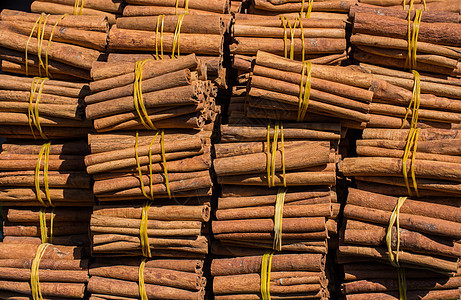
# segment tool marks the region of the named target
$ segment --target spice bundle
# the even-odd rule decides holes
[[[45,243],[40,245],[23,243],[17,244],[6,242],[0,243],[0,297],[4,299],[26,299],[42,297],[46,299],[83,299],[85,294],[86,286],[88,279],[88,259],[85,259],[86,254],[83,248],[68,246],[58,246]]]
[[[357,61],[397,68],[406,68],[419,71],[435,73],[458,77],[461,73],[460,54],[458,49],[461,45],[461,40],[458,33],[461,29],[459,22],[459,13],[424,12],[420,9],[409,13],[389,8],[387,14],[385,9],[376,9],[358,6],[350,10],[353,17],[353,34],[350,42],[355,46],[354,57]]]
[[[84,16],[93,15],[105,17],[110,24],[114,24],[117,16],[122,13],[124,0],[34,0],[31,4],[31,11],[38,13],[48,13],[54,15],[62,15],[64,14]]]
[[[90,206],[94,203],[93,194],[90,184],[90,177],[85,171],[84,156],[87,151],[87,145],[86,140],[79,140],[59,142],[16,141],[7,139],[2,145],[2,151],[0,155],[0,202],[2,206]]]
[[[95,181],[93,191],[100,201],[121,201],[170,197],[181,197],[210,196],[212,183],[209,172],[211,166],[210,145],[209,141],[211,132],[203,130],[189,133],[184,131],[180,133],[173,131],[167,131],[155,134],[147,131],[138,132],[117,132],[109,134],[95,134],[89,136],[89,142],[92,154],[86,156],[85,161],[88,173],[94,175]]]
[[[375,299],[399,299],[399,284],[395,274],[395,268],[384,264],[373,262],[367,262],[363,263],[348,263],[343,265],[345,283],[340,287],[348,300]],[[459,274],[454,277],[443,277],[443,275],[430,271],[418,269],[405,268],[407,299],[456,299],[460,297],[459,287],[461,284],[461,278]]]
[[[106,47],[108,26],[107,20],[103,17],[93,16],[81,16],[65,15],[61,16],[20,12],[8,10],[3,10],[1,14],[0,31],[0,56],[2,60],[2,70],[10,72],[36,76],[50,77],[63,80],[89,79],[89,72],[93,63],[99,59]]]
[[[327,289],[328,281],[325,274],[325,255],[308,253],[302,254],[293,254],[268,253],[264,254],[252,254],[255,256],[243,256],[228,258],[213,259],[211,266],[211,275],[214,276],[213,283],[213,291],[215,299],[263,299],[269,295],[273,299],[329,299],[329,294]]]
[[[115,52],[125,51],[136,52],[155,52],[159,58],[163,58],[163,55],[169,53],[173,57],[191,53],[205,55],[220,56],[223,52],[223,35],[225,30],[223,21],[220,16],[195,15],[163,15],[154,17],[125,17],[117,20],[117,25],[112,27],[109,33],[109,42],[108,47],[110,51]]]
[[[459,130],[453,129],[424,128],[419,129],[369,129],[363,131],[362,139],[357,141],[357,153],[360,157],[351,157],[343,159],[340,168],[345,176],[355,176],[355,180],[389,185],[396,189],[398,195],[426,195],[455,196],[460,194],[460,169]]]
[[[183,0],[124,0],[129,5],[126,5],[123,11],[123,16],[147,16],[170,15],[179,15],[183,14],[198,15],[212,15],[225,14],[229,12],[230,4],[230,0],[194,0],[196,1]],[[203,26],[207,24],[199,24]]]
[[[56,208],[36,208],[2,207],[3,227],[4,242],[17,243],[37,244],[49,242],[56,245],[89,247],[88,226],[90,218],[90,209],[86,208],[64,208],[60,207]]]
[[[230,47],[231,54],[251,55],[255,55],[260,49],[266,52],[282,55],[298,60],[307,60],[316,59],[316,63],[323,64],[331,64],[340,62],[346,59],[346,34],[344,21],[335,19],[291,18],[272,16],[262,16],[241,14],[237,14],[231,29],[233,41]]]
[[[201,128],[206,123],[214,120],[219,109],[215,104],[216,88],[211,82],[199,79],[199,72],[194,71],[204,65],[193,55],[189,55],[173,60],[147,60],[134,63],[130,62],[120,63],[108,63],[92,69],[92,75],[95,81],[90,83],[91,94],[85,98],[87,119],[93,120],[94,128],[99,132],[118,130],[182,128]]]
[[[0,135],[4,137],[24,138],[59,139],[75,137],[85,137],[90,130],[91,123],[83,120],[84,116],[83,98],[88,92],[88,85],[66,81],[50,80],[47,78],[31,78],[2,74],[0,77],[0,125]]]
[[[203,275],[203,260],[185,259],[149,259],[131,258],[103,259],[97,258],[90,268],[89,273],[91,277],[88,284],[88,290],[91,294],[90,299],[113,299],[114,296],[121,297],[128,297],[137,299],[142,298],[143,293],[148,299],[204,299],[206,279]]]
[[[155,202],[142,205],[118,206],[96,206],[91,217],[90,228],[94,254],[115,254],[125,256],[143,255],[145,257],[163,256],[181,258],[203,258],[208,252],[208,239],[203,231],[203,225],[210,219],[210,209],[209,198],[197,198],[188,200],[155,199]]]
[[[460,200],[439,198],[432,202],[401,197],[388,196],[350,188],[348,197],[344,212],[346,223],[342,230],[342,243],[339,248],[340,255],[349,255],[384,261],[388,261],[396,267],[414,267],[431,270],[439,273],[452,275],[458,272],[458,261],[461,254],[461,247],[457,242],[461,236],[461,217]]]

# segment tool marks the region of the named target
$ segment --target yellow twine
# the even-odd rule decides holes
[[[283,184],[286,188],[287,183],[286,182],[286,174],[285,161],[284,148],[283,125],[280,121],[274,125],[274,133],[273,140],[271,145],[270,137],[270,133],[271,127],[269,123],[267,130],[267,135],[266,158],[266,167],[267,175],[268,187],[272,187],[275,186],[276,154],[278,143],[279,130],[280,130],[281,142],[281,152]]]
[[[44,243],[52,243],[53,235],[54,214],[54,208],[51,210],[50,215],[50,234],[48,237],[48,229],[46,219],[46,208],[42,207],[39,212],[40,227],[41,235],[41,242]]]
[[[283,208],[287,189],[279,188],[278,190],[275,207],[274,222],[274,234],[273,249],[279,251],[283,250],[282,249],[282,234],[283,212]]]
[[[271,187],[271,177],[270,179],[271,172],[270,165],[271,161],[270,148],[270,125],[269,123],[267,127],[266,144],[266,165],[267,177],[268,187]]]
[[[409,11],[413,10],[414,8],[414,0],[410,0],[409,5]],[[427,9],[427,7],[426,0],[421,1],[423,2],[425,12]],[[406,0],[403,0],[403,8],[405,11],[406,7]]]
[[[65,14],[59,18],[56,22],[53,27],[49,38],[45,55],[45,68],[46,76],[49,77],[50,77],[49,70],[48,59],[48,55],[52,39],[54,35],[54,32],[59,22],[67,16],[67,14]]]
[[[30,93],[29,97],[28,116],[28,121],[33,137],[36,138],[33,127],[33,124],[39,132],[41,137],[44,139],[47,139],[46,135],[43,132],[40,123],[38,106],[40,101],[45,82],[49,79],[47,78],[34,77],[32,81]],[[33,103],[36,93],[37,95],[36,99],[35,104]]]
[[[271,265],[273,254],[273,252],[267,252],[262,256],[261,267],[260,285],[261,295],[263,300],[270,300],[270,281]]]
[[[46,15],[42,21],[44,22],[39,22],[38,24],[37,37],[37,54],[39,62],[38,68],[39,74],[40,77],[41,75],[41,70],[42,68],[46,70],[46,67],[42,59],[42,51],[44,36],[46,29],[46,23],[49,15]]]
[[[157,136],[158,136],[159,132],[157,131],[152,140],[149,147],[149,175],[150,193],[150,199],[153,200],[154,200],[153,189],[153,179],[152,160],[152,147],[155,141]]]
[[[400,238],[400,229],[399,219],[400,209],[403,205],[407,197],[400,197],[397,202],[396,206],[395,206],[390,218],[388,227],[386,235],[386,243],[388,251],[388,258],[392,266],[398,268],[399,294],[399,300],[406,300],[406,280],[405,276],[404,269],[400,267],[399,262]],[[392,248],[392,227],[396,224],[396,240],[397,238],[395,256]]]
[[[144,270],[146,262],[146,257],[142,258],[139,268],[138,275],[138,280],[139,292],[141,299],[142,300],[148,300],[147,292],[146,291],[145,287],[144,274]]]
[[[157,61],[159,59],[158,48],[158,43],[159,27],[161,24],[160,31],[160,46],[161,50],[160,55],[160,59],[164,60],[162,59],[164,58],[163,54],[164,52],[163,49],[163,39],[164,25],[164,21],[165,15],[159,15],[157,18],[156,32],[155,39],[155,45],[156,53],[155,57]],[[160,21],[161,18],[161,23]]]
[[[171,199],[171,194],[168,177],[167,164],[165,152],[164,141],[164,130],[162,130],[161,133],[161,147],[163,166],[165,178],[165,183],[169,199]]]
[[[157,129],[151,120],[149,116],[146,108],[143,101],[142,88],[142,84],[143,68],[150,59],[135,62],[135,79],[133,85],[133,99],[134,105],[141,122],[146,129],[151,130],[157,130]]]
[[[171,57],[173,58],[175,56],[176,46],[177,48],[177,56],[179,59],[180,55],[180,45],[179,41],[180,33],[181,28],[184,17],[187,14],[183,14],[179,15],[177,23],[175,30],[172,46],[172,53]]]
[[[41,46],[40,39],[42,28],[42,23],[43,21],[46,25],[46,21],[48,17],[49,16],[44,13],[42,13],[38,18],[35,23],[33,27],[26,43],[25,54],[25,67],[26,75],[29,76],[28,67],[28,49],[30,42],[31,38],[32,38],[34,33],[37,26],[38,25],[39,26],[37,32],[37,45],[38,49],[37,49],[40,61],[41,61],[41,58],[39,54],[41,53]],[[39,73],[40,71],[40,63],[39,65]]]
[[[288,47],[287,42],[288,38],[287,31],[287,26],[288,26],[290,33],[290,54],[289,59],[293,60],[295,56],[294,50],[296,29],[299,23],[299,25],[301,30],[302,50],[302,61],[304,61],[305,57],[305,43],[303,27],[302,23],[302,19],[299,17],[296,18],[293,25],[291,23],[288,19],[287,17],[281,16],[280,15],[280,19],[282,23],[282,25],[284,29],[284,54],[285,58],[288,58]]]
[[[75,0],[74,5],[73,11],[73,15],[83,15],[83,11],[84,5],[85,0]]]
[[[303,17],[304,10],[305,0],[302,0],[302,4],[300,13],[300,17],[310,18],[311,12],[312,12],[313,0],[308,0],[308,9],[305,15]]]
[[[284,139],[283,124],[284,123],[280,122],[281,144],[281,151],[282,167],[283,185],[285,187],[287,186],[286,179],[286,171],[285,162],[284,145]]]
[[[41,149],[39,153],[35,169],[34,184],[35,182],[36,196],[37,200],[44,206],[54,206],[51,200],[48,181],[48,177],[49,155],[51,142],[47,143],[43,144]],[[49,204],[47,204],[42,200],[41,195],[39,176],[42,159],[44,159],[44,168],[43,172],[44,180],[45,193],[47,200]]]
[[[408,30],[407,34],[408,44],[408,51],[406,63],[406,66],[411,69],[415,69],[417,65],[417,43],[419,32],[419,28],[421,21],[422,14],[422,10],[418,9],[419,10],[415,10],[415,17],[414,17],[412,29],[411,30],[411,25],[410,10],[408,13]]]
[[[37,249],[36,254],[32,262],[30,273],[31,279],[30,285],[31,283],[31,290],[32,296],[34,300],[41,300],[43,299],[42,294],[40,289],[39,274],[39,268],[40,262],[47,248],[47,247],[51,244],[45,243],[39,245]]]
[[[189,0],[185,0],[184,3],[184,8],[185,14],[188,14],[189,13],[189,9],[188,6]],[[175,9],[175,15],[178,15],[179,1],[180,0],[176,0]]]
[[[274,127],[274,133],[272,145],[271,156],[271,167],[270,165],[271,171],[271,186],[275,186],[275,172],[276,166],[275,168],[276,158],[276,154],[278,143],[279,125],[277,122]]]
[[[148,224],[148,210],[150,209],[152,202],[148,201],[146,201],[143,206],[142,211],[141,221],[140,228],[140,239],[142,254],[145,257],[152,257],[149,243],[147,230]]]
[[[311,81],[312,63],[309,61],[304,61],[301,76],[300,89],[298,107],[298,112],[297,121],[302,122],[306,116],[309,103],[311,86]],[[304,82],[305,79],[305,84]]]

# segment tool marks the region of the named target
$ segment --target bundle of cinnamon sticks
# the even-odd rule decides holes
[[[66,14],[70,15],[87,16],[92,15],[105,17],[110,24],[114,24],[117,16],[122,14],[124,0],[34,0],[31,4],[31,11],[37,13],[42,13],[42,12],[54,15],[61,15]]]
[[[2,145],[2,150],[0,154],[0,202],[2,206],[93,206],[94,199],[90,184],[90,177],[85,171],[84,156],[87,151],[87,140],[79,140],[56,142],[21,141],[8,139]]]
[[[114,299],[114,297],[126,297],[132,299],[137,299],[141,298],[139,286],[140,282],[144,284],[144,289],[148,299],[204,299],[206,280],[203,273],[203,269],[204,261],[195,259],[166,259],[156,258],[143,260],[139,258],[118,258],[114,259],[106,258],[97,258],[93,264],[91,264],[89,272],[90,278],[88,285],[88,290],[91,294],[90,299],[93,300]],[[139,279],[139,272],[142,272],[143,278]]]
[[[91,122],[83,120],[84,116],[83,97],[88,94],[88,84],[76,83],[67,81],[49,80],[46,78],[31,78],[2,74],[0,77],[0,125],[0,135],[5,137],[24,138],[58,139],[76,137],[85,137],[91,128]]]
[[[328,280],[325,274],[325,254],[306,253],[300,254],[288,254],[278,253],[262,255],[265,252],[259,254],[246,254],[246,256],[241,256],[226,258],[213,259],[211,266],[211,274],[213,277],[213,291],[215,299],[262,299],[264,293],[270,293],[271,299],[329,299],[328,284]],[[272,262],[267,266],[268,259]],[[265,290],[261,288],[264,286]]]
[[[422,195],[458,196],[461,192],[460,185],[461,178],[459,141],[459,129],[421,128],[415,141],[408,142],[408,136],[411,132],[407,129],[369,129],[363,130],[362,139],[357,141],[357,153],[360,157],[347,157],[340,164],[340,169],[345,176],[354,176],[357,181],[384,184],[394,187],[397,196],[402,196],[410,195],[408,190],[415,194],[414,188]],[[416,144],[416,150],[407,151],[407,144],[411,148]],[[407,159],[403,158],[407,152]],[[407,175],[405,180],[405,170]]]
[[[57,245],[72,246],[89,247],[89,242],[88,225],[90,218],[90,208],[60,208],[36,208],[2,207],[3,227],[4,242],[33,244],[40,244],[43,242],[48,242]]]
[[[461,211],[459,198],[451,199],[431,197],[428,202],[422,199],[416,200],[385,195],[349,188],[348,200],[344,209],[345,224],[342,229],[339,254],[348,256],[359,257],[367,260],[371,259],[385,262],[394,261],[396,255],[398,265],[431,270],[446,275],[452,275],[457,273],[459,268],[458,262],[461,255],[461,246],[458,242],[461,236]],[[397,203],[399,208],[398,218],[399,222],[397,226],[393,226],[392,220]]]
[[[180,258],[203,258],[208,252],[208,240],[204,224],[210,217],[210,208],[209,197],[179,201],[174,205],[174,200],[166,199],[157,199],[148,209],[142,205],[122,206],[96,206],[91,217],[90,227],[92,242],[92,253],[100,255],[105,254],[126,256],[141,255],[148,256],[146,252],[150,252],[151,256],[160,256]],[[143,217],[147,214],[146,229],[142,230]],[[143,245],[143,236],[147,233],[146,239],[147,246]]]
[[[119,132],[89,135],[89,143],[91,150],[91,154],[85,157],[85,162],[88,173],[94,175],[95,181],[93,191],[100,201],[115,201],[138,200],[146,197],[151,198],[175,197],[211,196],[212,183],[209,172],[211,166],[210,145],[210,139],[211,131],[206,130],[189,132],[182,131],[165,131],[163,136],[147,131],[138,132],[138,138],[136,132]]]
[[[341,20],[334,19],[292,18],[287,18],[274,16],[237,14],[231,28],[231,33],[233,38],[230,50],[232,54],[248,55],[253,56],[260,50],[268,52],[298,60],[310,60],[315,63],[324,64],[339,64],[347,58],[346,51],[346,36],[345,23]]]
[[[183,0],[124,0],[127,4],[123,10],[123,16],[147,16],[170,15],[190,14],[191,15],[216,15],[228,13],[230,8],[230,0],[197,0],[193,1]],[[203,25],[207,24],[200,24]]]
[[[92,69],[92,76],[95,81],[90,83],[91,95],[85,97],[86,109],[86,118],[93,120],[95,131],[104,132],[118,130],[126,130],[145,129],[147,125],[149,129],[182,128],[191,128],[198,129],[216,118],[219,109],[214,102],[217,91],[216,85],[206,80],[206,70],[201,69],[204,65],[192,54],[177,59],[159,60],[148,60],[136,63],[130,62],[123,62],[99,64]],[[205,80],[200,80],[201,76],[205,76]]]
[[[396,68],[403,68],[432,73],[454,76],[461,76],[460,54],[461,40],[458,34],[461,28],[459,13],[422,11],[413,11],[407,21],[408,12],[392,9],[373,8],[359,6],[351,8],[351,16],[353,20],[353,34],[350,41],[355,47],[354,58],[361,62]]]
[[[392,300],[399,300],[399,284],[395,274],[395,268],[384,264],[370,261],[353,263],[350,259],[350,257],[342,258],[350,262],[343,265],[345,283],[342,284],[341,289],[346,296],[347,300],[387,299]],[[456,299],[460,297],[461,293],[458,289],[461,284],[461,275],[459,271],[455,277],[445,277],[438,273],[421,269],[405,268],[407,295],[407,299]]]
[[[22,74],[68,80],[90,79],[89,72],[93,63],[99,59],[107,44],[108,23],[104,17],[93,16],[55,15],[38,14],[7,10],[3,10],[0,15],[1,20],[0,25],[0,57],[2,61],[2,70]]]
[[[59,246],[48,244],[41,245],[24,243],[18,244],[4,242],[0,244],[0,297],[4,299],[29,299],[38,298],[40,294],[45,299],[83,299],[85,295],[86,287],[88,280],[88,263],[87,254],[83,248],[70,246]]]

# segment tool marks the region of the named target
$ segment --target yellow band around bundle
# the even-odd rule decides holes
[[[39,104],[45,83],[49,79],[47,78],[34,77],[32,81],[31,88],[29,96],[28,117],[28,121],[33,137],[36,138],[34,130],[34,126],[38,130],[40,135],[42,139],[47,139],[47,138],[43,131],[41,127],[39,116]],[[33,102],[35,98],[35,103]]]
[[[163,43],[164,23],[164,21],[165,15],[159,15],[157,18],[156,30],[155,41],[155,48],[156,52],[155,59],[157,60],[162,59],[163,61],[164,56]],[[160,56],[159,53],[158,47],[159,45],[158,41],[159,37],[159,28],[160,30]]]
[[[167,167],[166,155],[165,151],[164,140],[164,130],[162,130],[161,133],[161,149],[162,155],[163,167],[165,179],[165,184],[168,195],[168,196],[171,200],[172,195],[171,194],[169,183]]]
[[[133,85],[133,100],[135,109],[142,124],[146,129],[151,130],[157,130],[157,129],[151,120],[148,113],[143,101],[142,87],[143,69],[146,63],[152,59],[148,59],[144,60],[135,62],[135,79]]]
[[[261,295],[263,300],[270,300],[270,280],[271,266],[273,254],[273,252],[268,252],[263,255],[261,263],[260,285],[260,289]]]
[[[289,58],[293,60],[295,58],[294,45],[295,45],[296,31],[298,23],[301,31],[302,51],[302,61],[306,60],[305,59],[305,39],[303,26],[301,17],[297,17],[294,22],[294,24],[291,24],[287,17],[281,16],[280,15],[280,19],[282,23],[282,25],[284,29],[284,54],[285,58]],[[290,53],[288,57],[288,32],[288,28],[290,32]]]
[[[409,11],[413,10],[414,8],[414,0],[410,0],[409,5]],[[424,10],[427,10],[427,7],[426,0],[423,0]],[[406,0],[403,0],[403,8],[405,11],[406,7]]]
[[[183,14],[179,15],[173,39],[172,46],[172,52],[171,57],[174,58],[176,50],[177,50],[177,56],[179,59],[180,55],[180,45],[179,41],[181,28],[182,26],[183,20],[186,14]]]
[[[85,0],[75,0],[74,5],[73,11],[73,15],[83,15],[83,11]]]
[[[147,292],[146,291],[145,287],[144,274],[144,270],[146,262],[146,258],[144,257],[143,257],[140,264],[138,274],[138,282],[139,292],[141,299],[142,300],[148,300]]]
[[[313,0],[308,0],[308,9],[306,13],[307,14],[304,14],[304,10],[305,0],[302,0],[302,4],[300,13],[300,17],[310,18],[310,17],[312,10]]]
[[[39,274],[39,268],[40,262],[47,248],[47,247],[51,245],[47,243],[44,243],[39,245],[37,249],[36,254],[32,262],[30,274],[31,280],[30,282],[31,286],[31,291],[33,300],[41,300],[43,299],[42,294],[40,289]]]
[[[43,144],[38,156],[35,169],[34,180],[37,200],[44,206],[54,206],[51,200],[49,188],[48,177],[49,155],[51,142]],[[44,159],[44,168],[43,173],[44,181],[45,193],[48,203],[44,202],[41,196],[40,183],[40,170],[42,159]]]
[[[309,61],[304,61],[301,76],[300,89],[298,105],[298,112],[297,121],[302,122],[305,118],[307,111],[309,103],[311,87],[311,83],[312,63]]]
[[[410,10],[408,13],[408,31],[407,35],[408,45],[408,50],[406,63],[406,67],[410,69],[415,69],[417,65],[417,43],[419,32],[419,28],[421,21],[422,14],[422,10],[418,9],[419,10],[415,10],[415,15],[413,23],[411,21],[410,14]]]
[[[46,208],[42,207],[39,212],[40,227],[41,237],[41,242],[44,243],[52,243],[53,235],[54,215],[54,208],[51,210],[50,215],[50,233],[48,237],[48,230],[46,218]]]
[[[283,187],[287,185],[286,181],[285,166],[284,144],[283,129],[283,123],[279,122],[275,124],[272,145],[271,144],[270,134],[271,128],[270,124],[268,125],[267,130],[266,143],[267,141],[266,152],[266,167],[267,175],[268,187],[272,187],[275,186],[276,157],[277,147],[278,149],[278,142],[279,130],[280,128],[281,142],[281,161],[282,165]]]
[[[283,250],[282,249],[282,235],[283,213],[283,208],[286,194],[287,190],[286,188],[279,188],[277,194],[275,207],[274,222],[274,234],[273,249],[279,251]]]
[[[188,14],[189,13],[189,9],[188,6],[189,0],[184,0],[184,8],[185,14]],[[175,9],[175,15],[178,15],[179,4],[179,0],[176,0]]]
[[[149,242],[147,229],[148,227],[148,212],[151,206],[152,202],[148,201],[146,201],[143,206],[142,208],[142,212],[140,228],[140,239],[142,254],[145,257],[152,257]]]

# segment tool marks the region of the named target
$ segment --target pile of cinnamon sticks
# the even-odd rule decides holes
[[[43,12],[54,15],[61,15],[65,14],[82,16],[82,15],[86,16],[91,15],[106,17],[110,24],[114,24],[117,17],[122,14],[124,0],[33,0],[30,7],[32,12],[41,13]]]
[[[408,12],[401,10],[363,7],[359,6],[352,8],[350,14],[353,19],[353,34],[350,41],[356,48],[353,55],[357,61],[396,68],[404,68],[459,77],[461,73],[460,52],[461,40],[458,34],[461,28],[459,13],[422,11],[412,11],[408,21]]]
[[[87,152],[87,142],[83,140],[64,141],[60,142],[54,141],[49,143],[42,141],[31,141],[7,140],[2,145],[2,150],[0,154],[0,204],[6,206],[92,206],[94,202],[90,181],[90,177],[85,171],[84,156]]]
[[[99,59],[106,48],[107,42],[108,23],[105,17],[94,16],[54,15],[38,14],[7,10],[3,10],[0,15],[0,33],[0,56],[2,60],[2,70],[32,76],[52,77],[57,79],[72,80],[90,79],[89,72],[93,63]]]
[[[0,77],[0,125],[0,135],[4,137],[25,138],[46,138],[58,139],[76,137],[85,137],[91,129],[91,122],[83,120],[84,116],[83,98],[88,92],[88,85],[86,84],[55,80],[49,80],[45,78],[31,78],[2,74]]]
[[[142,259],[136,258],[125,258],[107,259],[97,258],[90,268],[89,273],[91,277],[88,284],[88,290],[91,294],[90,299],[95,300],[112,299],[115,297],[128,297],[131,299],[139,299],[139,266],[143,264],[144,285],[147,296],[151,299],[157,298],[162,299],[203,299],[205,292],[206,279],[203,275],[203,269],[204,261],[195,259],[148,259],[143,263]]]
[[[206,80],[206,70],[202,70],[205,65],[192,54],[172,60],[147,60],[135,63],[131,62],[120,62],[99,64],[92,69],[92,76],[95,81],[89,83],[92,94],[85,97],[86,109],[86,117],[93,121],[94,128],[99,132],[104,132],[118,130],[132,130],[150,128],[162,129],[171,128],[189,128],[198,129],[216,118],[219,107],[215,104],[216,88],[211,82]]]
[[[28,208],[16,207],[2,207],[3,228],[4,242],[30,244],[40,244],[43,242],[48,242],[57,245],[86,247],[89,249],[89,230],[88,225],[90,218],[90,208],[65,208],[61,207],[55,208],[44,208],[32,207]]]
[[[0,297],[4,299],[29,299],[31,296],[39,298],[40,295],[46,299],[84,299],[88,277],[88,255],[83,248],[71,246],[59,246],[48,244],[39,245],[35,244],[2,242],[0,245]]]

